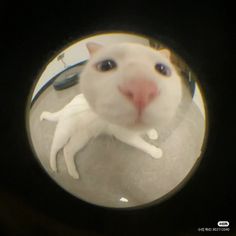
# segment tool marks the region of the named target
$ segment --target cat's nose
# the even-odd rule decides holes
[[[137,80],[131,80],[119,87],[120,92],[128,98],[135,106],[138,110],[143,110],[158,94],[158,90],[157,86],[154,81],[149,80],[145,79],[139,79],[141,80],[135,79]]]

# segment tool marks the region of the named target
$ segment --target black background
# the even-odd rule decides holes
[[[234,229],[235,221],[235,154],[234,147],[235,135],[233,131],[235,120],[235,100],[233,96],[235,75],[232,65],[234,59],[233,52],[233,45],[230,41],[233,32],[232,15],[229,11],[232,6],[228,6],[225,1],[216,1],[200,3],[184,3],[167,1],[143,2],[98,1],[94,3],[90,1],[64,2],[59,1],[54,4],[44,3],[11,3],[2,1],[0,6],[1,12],[0,20],[1,44],[1,70],[0,74],[1,84],[1,127],[2,145],[0,169],[0,235],[151,235],[194,235],[209,234],[198,232],[198,228],[207,227],[217,227],[218,220],[229,220],[231,231],[225,235],[236,234]],[[206,152],[197,172],[184,188],[171,198],[158,205],[139,210],[114,210],[97,207],[83,202],[66,193],[47,176],[35,160],[28,144],[25,126],[25,111],[27,98],[34,80],[45,64],[56,52],[70,42],[82,36],[104,30],[122,30],[145,34],[152,37],[161,39],[179,52],[198,75],[206,96],[209,113],[209,136]],[[223,235],[224,233],[217,232],[210,235]]]

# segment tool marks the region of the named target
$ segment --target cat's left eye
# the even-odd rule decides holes
[[[168,76],[168,78],[171,74],[171,69],[167,66],[161,63],[157,63],[155,66],[155,69],[161,74],[165,76]]]
[[[109,71],[117,67],[117,65],[115,61],[110,59],[109,60],[105,60],[101,62],[97,63],[96,68],[100,71],[104,72]]]

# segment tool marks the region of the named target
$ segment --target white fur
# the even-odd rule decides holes
[[[57,171],[56,162],[56,157],[59,150],[63,148],[64,157],[69,174],[74,178],[80,178],[74,160],[74,155],[85,146],[90,139],[101,134],[105,134],[112,135],[121,141],[139,149],[147,153],[154,158],[160,158],[162,155],[162,150],[146,142],[141,136],[145,132],[149,138],[154,140],[158,138],[157,131],[152,127],[157,127],[169,122],[174,116],[181,99],[181,81],[168,57],[160,52],[145,46],[136,44],[126,43],[104,47],[98,46],[95,54],[96,45],[88,46],[91,56],[82,73],[80,79],[82,94],[76,96],[72,101],[59,111],[54,113],[44,112],[40,115],[40,120],[44,119],[57,122],[56,128],[51,148],[50,159],[50,165],[53,171]],[[141,78],[154,80],[160,90],[160,96],[152,101],[145,109],[141,116],[141,120],[137,122],[137,110],[130,101],[119,92],[118,86],[130,79]],[[98,62],[107,58],[115,60],[118,65],[116,69],[106,72],[98,71],[95,66]],[[166,78],[155,70],[155,64],[158,62],[164,63],[170,67],[172,72],[171,76]]]

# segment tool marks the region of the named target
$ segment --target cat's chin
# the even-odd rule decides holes
[[[126,126],[127,129],[139,131],[145,131],[150,129],[154,127],[152,126],[150,126],[143,123],[136,123]]]
[[[141,116],[132,112],[129,113],[129,115],[117,116],[111,116],[100,112],[100,114],[97,112],[98,115],[105,121],[113,125],[132,130],[141,131],[143,131],[151,129],[155,127],[157,123],[152,116],[152,119],[147,119],[147,118],[144,114]]]
[[[115,125],[119,126],[123,128],[130,129],[128,130],[141,131],[145,131],[153,128],[154,126],[149,124],[143,123],[145,122],[138,120],[140,121],[135,121],[127,123],[116,123]]]

